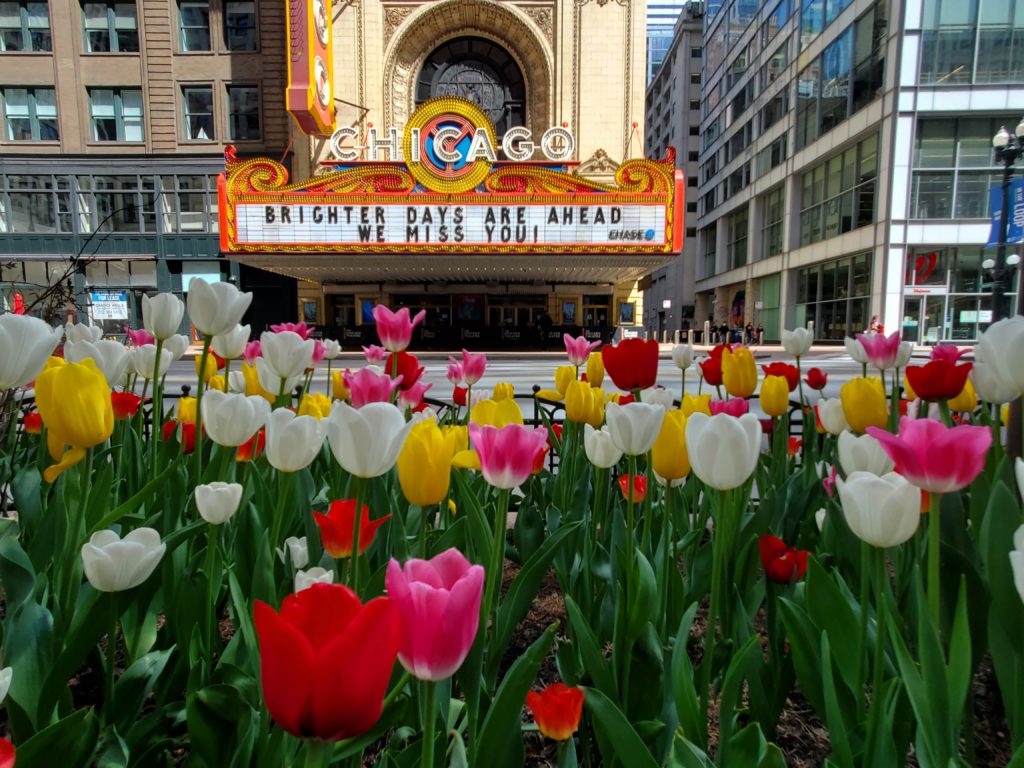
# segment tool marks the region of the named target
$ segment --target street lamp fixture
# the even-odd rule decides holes
[[[1020,262],[1020,257],[1016,254],[1007,257],[1006,251],[1009,221],[1011,213],[1010,198],[1010,188],[1014,170],[1014,163],[1024,156],[1024,119],[1023,117],[1012,134],[1004,125],[993,138],[992,144],[997,162],[1003,164],[1002,188],[1002,203],[997,254],[995,260],[987,259],[982,264],[983,268],[992,273],[993,280],[992,303],[992,321],[994,322],[1010,314],[1003,307],[1006,288],[1006,278]],[[1017,310],[1021,311],[1023,306],[1020,289],[1024,288],[1024,280],[1020,280],[1018,288]]]

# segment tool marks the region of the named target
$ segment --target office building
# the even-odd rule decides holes
[[[647,0],[647,65],[646,84],[649,86],[672,46],[676,24],[689,3],[676,0]]]

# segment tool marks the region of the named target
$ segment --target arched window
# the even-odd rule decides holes
[[[421,70],[416,87],[416,105],[437,96],[458,96],[472,101],[485,111],[493,122],[499,141],[509,127],[525,124],[525,87],[523,77],[518,65],[505,49],[490,40],[477,37],[460,37],[442,44],[428,56]]]

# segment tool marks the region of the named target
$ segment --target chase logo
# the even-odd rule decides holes
[[[488,116],[476,104],[457,97],[440,97],[425,102],[410,117],[405,128],[403,146],[405,158],[419,158],[407,164],[416,180],[429,190],[457,194],[472,190],[485,179],[492,166],[491,160],[474,156],[472,149],[475,135],[483,131],[489,136],[494,136],[494,128]],[[417,152],[412,150],[415,141]]]
[[[648,241],[654,240],[655,233],[654,229],[647,229],[644,234],[644,238]]]

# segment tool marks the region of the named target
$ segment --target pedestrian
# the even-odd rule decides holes
[[[744,343],[748,345],[752,344],[754,340],[753,336],[754,332],[754,327],[752,323],[748,322],[744,329]]]
[[[874,333],[882,333],[882,324],[880,323],[878,315],[873,315],[871,319],[869,324],[868,331]]]

